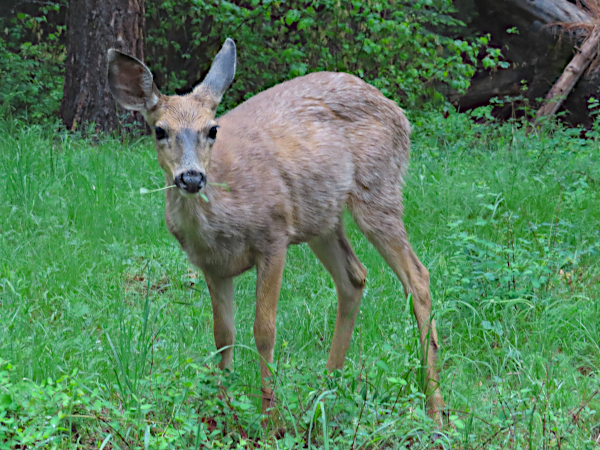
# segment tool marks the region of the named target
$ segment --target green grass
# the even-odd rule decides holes
[[[236,281],[237,346],[233,374],[224,375],[215,369],[210,302],[204,280],[188,262],[163,222],[164,192],[140,196],[139,188],[160,188],[164,181],[149,138],[123,143],[104,137],[94,142],[8,122],[0,124],[0,448],[174,448],[304,448],[310,437],[310,448],[431,448],[437,436],[437,448],[594,449],[600,440],[600,257],[600,152],[595,131],[582,140],[580,131],[553,127],[528,137],[519,124],[477,124],[467,115],[452,114],[448,119],[432,116],[415,120],[413,153],[405,193],[405,219],[414,249],[430,270],[434,309],[442,346],[439,356],[443,392],[454,427],[435,435],[433,423],[425,416],[417,328],[399,281],[346,216],[353,247],[369,272],[361,311],[343,375],[326,376],[325,364],[334,326],[336,297],[331,279],[305,245],[290,249],[278,310],[275,379],[281,419],[278,430],[260,428],[258,363],[252,336],[255,273],[246,273]]]

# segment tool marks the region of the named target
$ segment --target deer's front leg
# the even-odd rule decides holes
[[[214,328],[214,337],[217,350],[221,350],[221,360],[219,364],[219,368],[223,369],[227,367],[231,367],[233,358],[233,347],[235,340],[235,329],[233,309],[233,279],[216,277],[205,272],[205,278],[209,291],[212,305]]]
[[[287,248],[283,247],[273,254],[261,256],[257,262],[257,277],[256,296],[257,301],[254,331],[255,340],[258,351],[261,356],[260,365],[263,391],[262,402],[262,412],[267,413],[268,408],[273,407],[273,393],[272,388],[265,378],[271,378],[271,373],[266,363],[273,363],[273,353],[276,335],[276,310],[279,297]]]

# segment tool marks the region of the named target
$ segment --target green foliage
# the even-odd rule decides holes
[[[442,99],[440,92],[451,89],[463,92],[467,88],[474,72],[478,51],[488,43],[486,37],[470,42],[445,36],[436,32],[448,27],[465,26],[451,16],[454,11],[451,0],[370,1],[304,0],[287,1],[257,0],[246,3],[223,1],[185,1],[147,2],[148,21],[147,58],[164,90],[168,92],[190,87],[200,79],[225,37],[231,37],[238,43],[239,61],[236,80],[224,100],[227,109],[256,93],[287,79],[320,70],[351,72],[373,84],[386,95],[408,106],[418,106],[422,103]],[[489,54],[485,65],[493,66],[499,55]]]
[[[245,387],[235,374],[225,376],[204,364],[189,359],[182,362],[173,360],[159,363],[154,373],[139,378],[139,392],[137,396],[123,397],[113,392],[114,387],[82,376],[77,370],[56,380],[49,377],[38,384],[30,380],[12,381],[13,365],[0,360],[0,449],[11,449],[20,447],[68,448],[74,445],[91,445],[96,449],[108,443],[134,449],[155,448],[171,448],[178,449],[201,448],[246,449],[249,442],[269,433],[261,428],[261,417],[254,402],[245,393]],[[405,380],[383,377],[381,386],[371,387],[367,382],[376,372],[370,368],[359,372],[347,371],[343,378],[310,372],[298,373],[288,365],[275,373],[279,376],[278,386],[283,390],[280,424],[290,431],[278,441],[267,439],[263,448],[291,449],[305,446],[309,437],[314,448],[321,448],[325,441],[334,448],[349,448],[354,440],[359,445],[376,442],[398,442],[398,438],[389,439],[389,430],[409,441],[415,436],[414,426],[418,422],[421,433],[433,431],[432,424],[422,411],[423,396],[415,386],[408,386]],[[363,409],[360,426],[353,426],[350,411]],[[365,361],[369,367],[387,366],[382,360]],[[321,422],[330,433],[321,434],[322,427],[315,427]]]
[[[236,80],[225,98],[221,111],[229,109],[256,93],[287,79],[321,70],[350,72],[373,84],[389,97],[410,108],[441,102],[445,92],[466,90],[474,73],[478,55],[488,42],[486,37],[469,40],[453,38],[466,26],[452,16],[455,12],[451,0],[386,0],[372,1],[296,0],[285,2],[266,0],[243,2],[186,0],[182,1],[147,1],[146,58],[155,74],[158,83],[167,93],[182,92],[200,81],[225,37],[232,37],[238,44],[239,62]],[[0,105],[17,117],[36,122],[55,121],[62,96],[65,52],[63,22],[67,4],[66,0],[57,0],[32,7],[0,20],[4,34],[0,38],[0,75],[4,81],[0,89]],[[497,50],[488,49],[483,61],[485,68],[492,69],[503,63]]]
[[[505,212],[500,219],[490,218],[489,222],[500,236],[500,243],[477,236],[478,229],[487,225],[488,221],[482,218],[476,222],[471,230],[461,231],[448,236],[458,249],[451,259],[456,286],[447,288],[455,291],[463,298],[479,305],[481,301],[492,302],[508,298],[518,299],[525,304],[530,304],[527,300],[536,297],[539,293],[557,283],[561,273],[570,272],[578,267],[581,258],[596,257],[600,252],[600,242],[591,242],[588,248],[576,248],[570,242],[569,236],[573,231],[573,225],[563,220],[557,219],[556,223],[543,223],[538,225],[529,222],[519,237],[515,237],[515,226],[522,220],[521,216],[513,212]],[[461,229],[463,221],[459,220],[448,225],[454,229]],[[499,206],[497,201],[483,205],[492,211]],[[495,200],[502,200],[498,194],[488,193],[494,195]]]
[[[63,83],[63,66],[65,54],[62,38],[65,28],[48,21],[49,17],[60,11],[61,2],[43,2],[36,14],[20,12],[13,17],[0,19],[0,28],[5,31],[0,37],[0,104],[4,114],[9,114],[33,122],[55,121],[62,97]]]

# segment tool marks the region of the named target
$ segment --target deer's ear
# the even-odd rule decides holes
[[[233,81],[236,69],[236,45],[232,39],[227,38],[221,49],[216,56],[207,75],[201,84],[194,89],[194,93],[199,93],[206,90],[214,99],[218,103],[221,99],[224,93]]]
[[[152,74],[148,68],[140,61],[115,49],[109,49],[107,54],[108,64],[108,83],[112,94],[120,105],[129,110],[138,111],[146,111],[154,107],[158,103],[160,96],[158,89],[154,83]]]

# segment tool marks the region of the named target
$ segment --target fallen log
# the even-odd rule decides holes
[[[592,19],[589,14],[574,4],[564,0],[506,0],[507,3],[528,13],[536,20],[545,25],[560,23],[576,23],[591,22]]]

